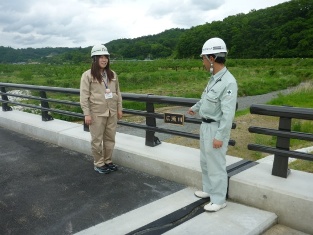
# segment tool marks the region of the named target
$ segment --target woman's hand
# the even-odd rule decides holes
[[[123,114],[122,111],[118,111],[117,113],[118,117],[118,120],[122,119]]]
[[[91,125],[92,121],[92,119],[90,115],[86,115],[85,118],[85,124],[87,125]]]

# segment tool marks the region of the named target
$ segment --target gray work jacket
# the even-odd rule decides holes
[[[223,69],[211,77],[201,97],[200,101],[190,108],[195,112],[199,112],[200,117],[208,119],[212,119],[219,123],[219,127],[215,136],[215,139],[222,141],[227,138],[229,138],[233,120],[236,111],[237,95],[238,89],[236,80],[230,72],[229,72],[225,66]]]

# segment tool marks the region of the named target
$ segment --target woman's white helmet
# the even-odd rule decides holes
[[[216,37],[210,39],[205,42],[202,48],[202,52],[200,56],[205,55],[214,54],[221,57],[225,57],[227,53],[227,50],[225,42],[221,39]]]
[[[93,46],[92,50],[91,51],[91,57],[98,55],[110,55],[107,49],[104,45],[100,44],[101,45],[97,45]]]

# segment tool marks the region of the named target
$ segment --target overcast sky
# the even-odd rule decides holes
[[[0,28],[1,32],[0,41],[0,46],[9,46],[15,48],[25,48],[30,47],[34,48],[51,47],[86,47],[101,43],[104,44],[113,40],[125,38],[133,38],[155,34],[174,28],[182,28],[186,29],[214,21],[222,20],[228,16],[240,13],[247,13],[254,9],[263,9],[289,0],[0,0]]]

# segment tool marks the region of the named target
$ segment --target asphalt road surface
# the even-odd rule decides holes
[[[130,211],[183,189],[186,186],[144,173],[120,166],[118,171],[106,175],[97,173],[93,169],[93,161],[90,156],[70,150],[17,133],[0,126],[0,235],[7,235],[53,235],[72,234]]]

